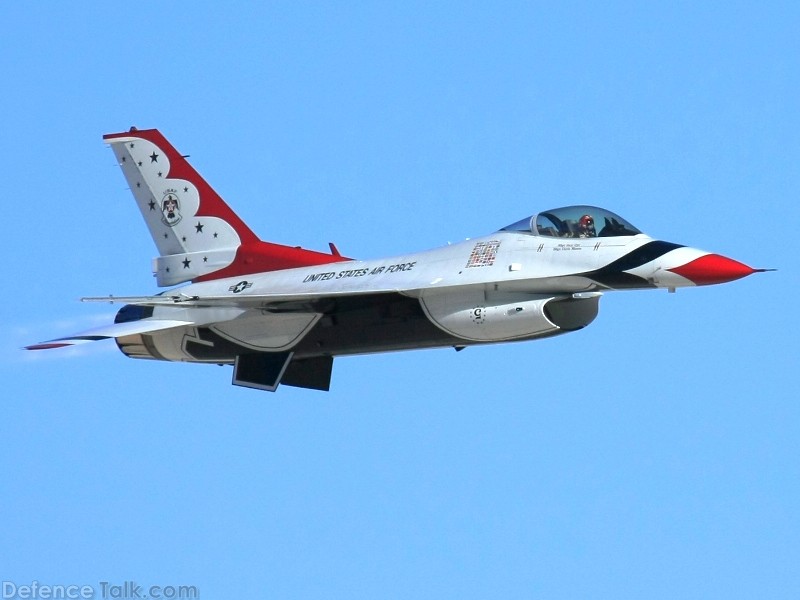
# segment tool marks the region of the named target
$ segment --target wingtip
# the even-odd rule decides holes
[[[21,349],[28,350],[43,350],[60,348],[67,347],[73,345],[72,343],[64,342],[45,342],[41,343],[25,346]]]

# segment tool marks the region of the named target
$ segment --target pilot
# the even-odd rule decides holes
[[[577,237],[584,238],[592,237],[596,237],[596,231],[594,225],[594,221],[591,215],[585,214],[578,220],[578,228]]]

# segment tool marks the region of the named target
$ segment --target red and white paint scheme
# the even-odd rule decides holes
[[[137,358],[233,365],[233,384],[273,391],[281,384],[324,390],[329,389],[334,356],[450,346],[458,350],[470,345],[542,338],[581,329],[595,320],[601,295],[610,290],[687,287],[728,282],[762,271],[720,255],[650,238],[620,216],[601,208],[581,205],[546,210],[487,235],[440,248],[388,258],[362,261],[346,258],[330,243],[330,254],[261,241],[157,130],[132,130],[106,135],[158,250],[153,269],[159,286],[178,286],[152,296],[87,298],[83,301],[124,303],[113,324],[71,336],[26,347],[32,350],[56,348],[113,337],[124,354]]]

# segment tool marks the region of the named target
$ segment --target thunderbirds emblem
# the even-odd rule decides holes
[[[180,207],[178,197],[174,190],[167,190],[164,195],[161,202],[162,218],[162,222],[169,227],[173,227],[181,220]]]

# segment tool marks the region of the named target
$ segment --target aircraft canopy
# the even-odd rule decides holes
[[[576,205],[544,211],[532,217],[527,217],[501,229],[501,231],[520,231],[529,232],[539,236],[572,238],[589,237],[606,237],[633,236],[642,232],[621,217],[612,212],[602,208],[584,205]]]

